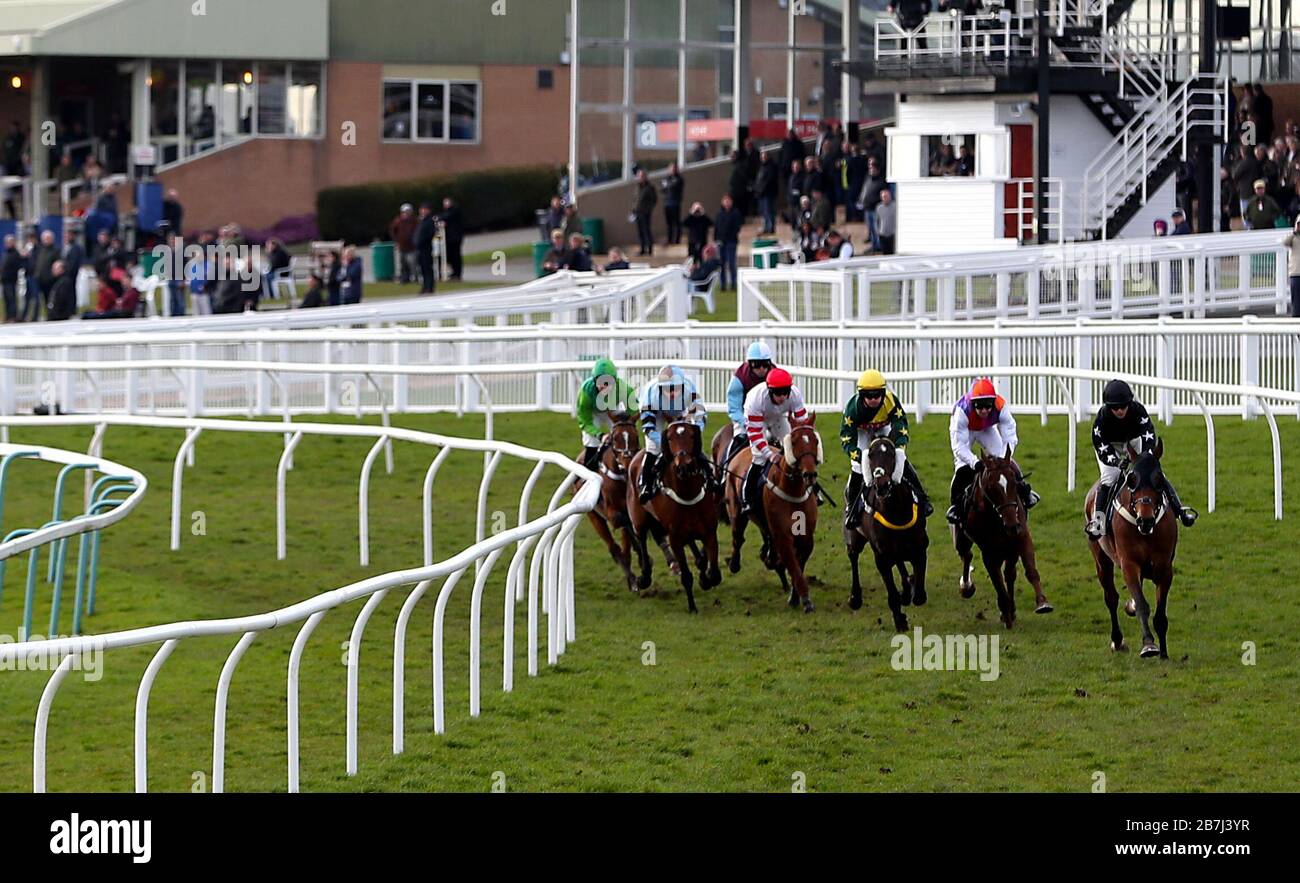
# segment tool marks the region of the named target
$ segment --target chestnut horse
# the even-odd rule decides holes
[[[623,573],[629,589],[635,591],[636,584],[631,565],[631,526],[626,507],[627,467],[641,446],[636,426],[629,414],[619,413],[612,416],[613,424],[598,459],[598,470],[602,477],[601,495],[596,507],[587,514],[597,533],[606,545],[610,555]],[[614,539],[614,530],[622,529],[621,544]]]
[[[974,594],[972,554],[973,545],[979,546],[984,565],[995,590],[1003,624],[1010,629],[1016,617],[1014,590],[1018,563],[1023,562],[1025,576],[1035,590],[1035,613],[1046,614],[1054,609],[1043,592],[1036,564],[1036,553],[1027,522],[1027,512],[1018,492],[1019,472],[1009,447],[1002,458],[982,455],[979,472],[971,484],[970,499],[962,524],[953,526],[954,543],[962,565],[959,581],[961,598],[971,598]]]
[[[925,579],[928,542],[924,514],[913,492],[901,483],[894,483],[892,478],[896,462],[896,447],[887,437],[874,439],[868,448],[863,510],[858,523],[851,529],[845,529],[844,537],[852,569],[852,585],[849,607],[857,611],[862,605],[858,558],[864,547],[870,542],[876,563],[888,593],[888,603],[896,630],[902,632],[908,630],[908,620],[901,608],[913,604],[920,606],[926,603]],[[893,569],[898,571],[902,584],[902,591],[895,586]],[[906,567],[911,564],[911,575]]]
[[[1173,563],[1178,542],[1178,519],[1167,501],[1160,461],[1163,451],[1163,440],[1158,440],[1154,450],[1140,455],[1129,445],[1131,466],[1114,498],[1113,511],[1106,516],[1109,529],[1100,540],[1088,539],[1111,619],[1111,650],[1126,650],[1117,615],[1118,595],[1114,578],[1115,566],[1119,566],[1131,597],[1125,611],[1139,618],[1142,634],[1141,657],[1168,658],[1166,641],[1168,622],[1166,612],[1167,602],[1174,575]],[[1157,590],[1156,612],[1152,621],[1159,639],[1158,648],[1149,626],[1150,608],[1142,590],[1143,579],[1151,579]],[[1087,495],[1084,508],[1085,518],[1091,519],[1098,487],[1095,483]]]
[[[689,544],[700,574],[701,589],[707,590],[721,583],[718,561],[717,527],[718,501],[699,462],[702,451],[702,434],[699,427],[690,422],[678,421],[665,428],[660,456],[668,458],[660,490],[645,506],[639,502],[637,486],[644,463],[644,452],[638,452],[629,465],[626,502],[641,570],[637,586],[643,590],[651,585],[652,567],[646,544],[647,535],[653,532],[657,538],[666,535],[669,548],[680,570],[680,578],[686,593],[689,612],[698,612],[693,593],[694,577],[684,551]]]
[[[743,486],[753,455],[748,447],[739,452],[728,466],[725,482],[726,507],[732,528],[732,551],[727,565],[734,574],[740,570],[740,553],[747,524],[752,518],[760,532],[763,543],[760,558],[768,568],[776,572],[792,607],[803,605],[805,612],[813,612],[804,567],[813,550],[820,489],[817,480],[817,467],[822,461],[821,441],[813,426],[815,415],[810,415],[808,422],[796,428],[781,441],[782,460],[765,469],[761,511],[741,513]]]

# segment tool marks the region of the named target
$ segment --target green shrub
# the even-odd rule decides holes
[[[535,223],[535,211],[548,205],[558,186],[557,171],[550,166],[528,166],[327,188],[317,194],[317,221],[322,238],[364,244],[376,239],[388,239],[387,229],[402,203],[409,202],[417,207],[427,200],[440,212],[443,197],[455,198],[462,211],[466,231],[531,226]]]

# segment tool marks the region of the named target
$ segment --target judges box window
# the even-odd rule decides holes
[[[472,143],[479,141],[480,99],[480,84],[476,82],[437,80],[385,80],[383,86],[383,110],[382,127],[384,140],[391,141]]]
[[[975,136],[971,134],[956,135],[947,134],[927,136],[921,140],[926,154],[922,158],[921,175],[931,177],[952,177],[973,176],[975,172]]]

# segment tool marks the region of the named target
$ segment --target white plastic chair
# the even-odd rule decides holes
[[[716,308],[715,303],[715,296],[719,283],[720,270],[714,270],[703,280],[694,281],[687,279],[690,309],[694,311],[694,301],[698,299],[703,300],[709,313],[713,314]]]

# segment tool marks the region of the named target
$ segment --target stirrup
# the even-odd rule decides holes
[[[1041,497],[1036,491],[1030,490],[1027,495],[1027,499],[1025,502],[1025,507],[1027,510],[1033,508],[1041,501]]]
[[[1183,506],[1179,513],[1180,520],[1184,526],[1189,527],[1193,526],[1199,517],[1199,513],[1191,507],[1187,506]]]
[[[952,504],[947,511],[946,516],[948,522],[955,525],[960,525],[962,520],[956,506]]]
[[[1093,518],[1085,525],[1085,533],[1094,539],[1101,539],[1105,532],[1105,521],[1094,514]]]

